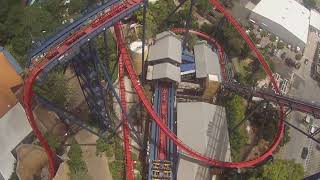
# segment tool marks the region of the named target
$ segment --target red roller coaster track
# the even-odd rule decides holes
[[[91,23],[72,35],[57,46],[49,50],[49,51],[43,60],[36,64],[30,69],[24,85],[24,96],[23,98],[25,110],[30,124],[40,142],[45,149],[48,156],[50,169],[50,179],[52,179],[54,175],[54,169],[55,165],[54,160],[54,155],[43,135],[35,123],[31,105],[33,94],[32,87],[36,78],[53,59],[65,53],[80,39],[93,32],[102,24],[108,21],[112,18],[134,6],[136,4],[141,2],[141,0],[137,0],[135,1],[127,1],[115,6],[107,13],[101,16],[100,16]],[[125,65],[130,78],[139,98],[143,104],[147,111],[167,137],[171,139],[177,146],[180,150],[185,152],[190,155],[190,156],[207,164],[219,167],[238,168],[249,167],[259,163],[271,156],[273,152],[279,144],[283,135],[284,125],[283,116],[284,118],[283,107],[280,103],[280,120],[278,124],[278,130],[273,143],[265,153],[256,159],[243,162],[222,162],[206,157],[199,153],[193,150],[176,137],[176,135],[169,130],[162,120],[153,109],[151,104],[147,99],[140,85],[136,74],[131,63],[131,59],[126,50],[125,42],[121,32],[121,26],[115,26],[115,31],[122,59]],[[214,6],[215,4],[216,9],[223,13],[228,20],[237,30],[255,53],[267,74],[270,78],[272,84],[279,93],[279,89],[272,75],[272,72],[268,65],[255,46],[236,20],[231,16],[217,0],[209,0]],[[128,160],[131,155],[130,149],[129,152],[127,150],[125,154],[128,171],[132,166]],[[196,32],[200,36],[209,41],[213,41],[210,37],[200,32]],[[221,66],[224,64],[220,62]]]
[[[122,117],[123,121],[124,119],[123,130],[124,152],[126,172],[126,179],[129,180],[134,180],[133,165],[133,163],[131,155],[130,136],[130,131],[128,123],[128,121],[126,118],[125,114],[127,110],[126,95],[124,77],[124,67],[122,58],[120,55],[119,62],[119,69],[120,93],[121,106],[123,107]],[[120,23],[117,23],[115,26],[121,27]]]

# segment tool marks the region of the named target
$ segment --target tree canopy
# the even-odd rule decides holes
[[[235,95],[230,96],[232,97],[227,97],[226,108],[227,113],[228,125],[229,129],[233,129],[235,127],[242,121],[245,116],[245,109],[244,100],[241,96]],[[234,161],[239,161],[242,159],[240,155],[241,149],[246,145],[248,140],[248,136],[246,130],[245,131],[245,126],[241,125],[240,127],[233,130],[232,133],[230,130],[230,136],[231,154]]]
[[[304,5],[309,9],[315,8],[317,3],[316,0],[303,0]]]
[[[277,159],[272,162],[270,162],[256,170],[255,173],[250,173],[249,178],[251,180],[299,180],[303,178],[304,174],[304,170],[302,165],[296,163],[292,160],[283,160]]]

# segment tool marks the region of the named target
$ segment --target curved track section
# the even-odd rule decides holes
[[[25,109],[29,122],[41,144],[45,148],[49,161],[50,180],[53,178],[55,171],[54,154],[45,139],[35,122],[32,110],[32,99],[34,94],[32,90],[32,87],[39,74],[46,68],[53,65],[51,63],[56,61],[61,56],[81,42],[85,41],[101,31],[106,23],[113,24],[120,20],[124,16],[130,12],[139,9],[142,2],[141,0],[128,0],[116,5],[115,5],[107,12],[98,17],[89,24],[71,35],[58,45],[50,49],[46,55],[40,60],[33,64],[33,67],[29,69],[29,72],[24,85],[24,94],[23,98]],[[144,105],[147,111],[159,126],[164,133],[183,151],[190,155],[190,156],[207,164],[219,167],[236,168],[240,168],[253,166],[267,159],[273,152],[279,143],[283,135],[284,126],[283,117],[283,107],[280,103],[280,115],[281,119],[279,122],[278,129],[276,137],[269,150],[257,159],[243,162],[222,162],[206,157],[199,153],[193,150],[176,137],[176,135],[169,130],[162,121],[160,117],[154,112],[151,104],[146,97],[139,82],[136,74],[131,63],[131,59],[127,53],[123,37],[122,38],[121,29],[119,26],[115,26],[115,30],[118,41],[120,53],[134,87],[141,101]],[[222,12],[227,19],[232,23],[251,48],[256,54],[260,62],[263,66],[271,81],[277,92],[279,92],[279,89],[272,76],[272,72],[268,65],[265,61],[263,57],[238,23],[223,7],[217,0],[212,0],[210,1],[218,10]]]
[[[279,144],[283,135],[284,126],[283,115],[283,107],[280,103],[280,120],[278,124],[278,130],[276,135],[274,141],[270,147],[264,154],[257,158],[252,160],[241,162],[224,162],[218,161],[214,159],[209,158],[195,151],[186,145],[172,132],[166,127],[162,120],[152,108],[152,106],[145,95],[141,86],[139,83],[137,76],[133,68],[132,62],[126,50],[125,42],[123,37],[121,33],[121,29],[119,27],[114,29],[115,31],[119,46],[121,55],[122,56],[128,72],[129,76],[141,102],[142,102],[150,116],[151,116],[161,129],[181,150],[185,152],[192,157],[209,165],[220,167],[229,168],[239,168],[250,167],[260,163],[264,161],[270,157],[273,153],[276,148]],[[275,88],[278,93],[279,89],[272,76],[272,72],[270,68],[266,62],[263,57],[241,27],[231,15],[227,12],[219,2],[215,1],[211,1],[212,4],[216,5],[217,9],[219,9],[236,28],[258,57],[259,60],[267,74],[270,77],[272,84]]]
[[[124,111],[122,113],[122,120],[124,120],[123,125],[123,132],[124,150],[126,178],[128,180],[134,180],[133,165],[133,163],[131,155],[130,136],[130,131],[127,118],[126,118],[125,114],[127,110],[126,95],[125,85],[124,78],[124,67],[122,58],[121,55],[118,61],[119,61],[119,83],[120,85],[119,92],[121,100],[121,107],[122,105]],[[116,23],[115,27],[116,26],[120,27],[121,26],[120,23]]]
[[[141,0],[128,0],[114,6],[107,12],[98,17],[89,24],[78,31],[74,33],[62,42],[56,46],[50,49],[43,58],[34,63],[30,69],[24,83],[24,87],[23,102],[27,117],[30,124],[36,136],[39,140],[41,144],[44,148],[47,154],[49,162],[49,172],[50,174],[49,179],[53,179],[55,172],[55,167],[54,154],[45,138],[36,124],[32,109],[32,101],[34,94],[32,88],[37,78],[45,69],[50,67],[58,61],[57,59],[64,54],[70,49],[75,46],[82,41],[84,43],[88,37],[92,34],[97,33],[98,30],[102,28],[107,24],[113,24],[120,20],[116,19],[119,18],[139,8],[139,7],[142,2]]]

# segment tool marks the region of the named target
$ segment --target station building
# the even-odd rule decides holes
[[[206,41],[200,41],[194,46],[195,66],[196,78],[201,79],[202,81],[202,86],[204,87],[204,91],[203,96],[206,100],[211,98],[216,94],[220,87],[222,77],[221,76],[221,71],[220,67],[218,54],[212,50],[212,46],[208,45]]]
[[[180,69],[182,49],[181,45],[181,41],[174,32],[166,31],[156,35],[155,43],[149,48],[148,64],[149,64],[148,68],[147,79],[150,80],[157,80],[161,79],[173,82],[179,83],[181,80]]]
[[[203,102],[185,102],[177,104],[177,136],[187,145],[198,152],[206,156],[217,160],[231,162],[230,147],[226,114],[224,107],[218,106]],[[210,168],[191,159],[187,156],[180,153],[178,161],[177,180],[195,179],[198,180],[207,180],[211,178],[210,172]]]

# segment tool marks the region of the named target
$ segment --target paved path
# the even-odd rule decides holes
[[[112,176],[110,172],[108,162],[106,157],[104,154],[100,157],[101,156],[96,156],[96,146],[83,146],[81,147],[83,154],[83,159],[86,163],[88,168],[88,173],[92,178],[92,180],[112,180]],[[98,138],[98,137],[84,130],[80,130],[75,137],[78,143],[83,144],[94,144]]]

